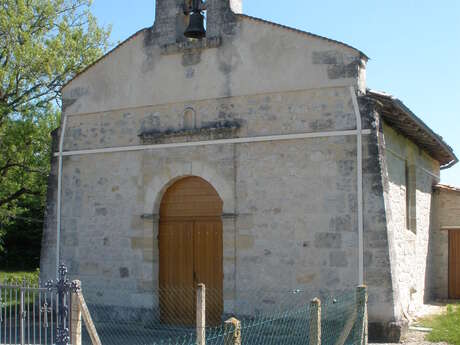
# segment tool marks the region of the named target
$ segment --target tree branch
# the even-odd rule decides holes
[[[28,167],[24,164],[16,163],[10,163],[10,160],[7,164],[2,167],[0,167],[0,175],[4,178],[7,174],[10,168],[16,167],[19,168],[23,169],[25,172],[32,173],[36,173],[41,174],[48,173],[44,170],[36,169]]]
[[[3,199],[0,199],[0,206],[4,206],[3,205],[15,200],[16,200],[23,195],[27,194],[30,195],[40,195],[40,193],[39,192],[35,192],[23,187],[14,193],[7,197]]]

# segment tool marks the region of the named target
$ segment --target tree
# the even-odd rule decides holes
[[[37,207],[44,209],[46,186],[51,150],[51,131],[57,126],[61,101],[60,91],[63,85],[79,72],[102,55],[107,48],[110,28],[100,27],[90,11],[91,0],[0,0],[0,225],[0,233],[18,217],[23,217],[33,204],[33,214],[37,214]]]

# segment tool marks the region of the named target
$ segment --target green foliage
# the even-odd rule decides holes
[[[32,271],[0,271],[0,282],[3,283],[12,284],[16,284],[24,281],[24,280],[30,284],[31,285],[37,285],[39,280],[39,269]]]
[[[432,328],[433,330],[427,337],[428,340],[432,342],[447,342],[453,345],[460,345],[460,306],[449,305],[445,314],[440,315],[429,318],[422,321],[421,324],[426,327]]]
[[[21,286],[25,284],[27,286],[39,286],[39,269],[32,271],[0,271],[0,283],[8,285],[16,285]],[[8,289],[11,293],[11,299],[9,295],[3,296],[2,305],[7,308],[11,307],[15,308],[15,307],[19,308],[20,304],[20,298],[15,297],[20,295],[20,289],[18,288],[16,289]],[[24,301],[27,310],[27,304],[29,304],[31,308],[35,301],[33,296],[30,294],[25,294]]]
[[[51,131],[58,126],[59,120],[60,91],[63,85],[79,72],[102,55],[107,48],[107,43],[110,30],[100,27],[89,11],[90,0],[0,0],[0,241],[0,254],[7,245],[6,238],[18,242],[11,233],[17,233],[21,230],[23,235],[27,237],[30,229],[30,238],[36,241],[37,233],[43,226],[35,221],[43,218],[49,163],[51,155]],[[3,259],[0,266],[4,266]]]

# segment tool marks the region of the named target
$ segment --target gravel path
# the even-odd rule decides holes
[[[433,343],[429,342],[424,339],[427,333],[420,332],[414,331],[409,331],[406,341],[405,339],[401,344],[410,345],[447,345],[449,344],[443,342],[439,343]],[[396,344],[392,344],[386,343],[388,344],[368,344],[371,345],[398,345]]]

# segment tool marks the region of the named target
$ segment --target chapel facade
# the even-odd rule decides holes
[[[407,315],[415,312],[435,293],[448,295],[447,285],[433,287],[430,282],[433,265],[431,248],[435,195],[432,188],[439,183],[440,170],[458,162],[451,148],[395,97],[366,89],[367,55],[344,43],[244,15],[240,0],[207,0],[206,5],[206,37],[197,40],[184,37],[190,19],[181,0],[157,0],[154,27],[142,29],[75,77],[63,89],[62,124],[56,135],[41,258],[41,279],[54,278],[57,259],[69,265],[70,273],[81,280],[86,293],[95,293],[100,303],[141,308],[152,304],[152,290],[167,287],[191,288],[201,282],[215,291],[214,314],[229,313],[235,308],[253,309],[248,291],[303,289],[313,296],[329,296],[365,283],[369,289],[369,331],[376,336],[398,339],[407,323]],[[116,286],[124,295],[109,294]]]

